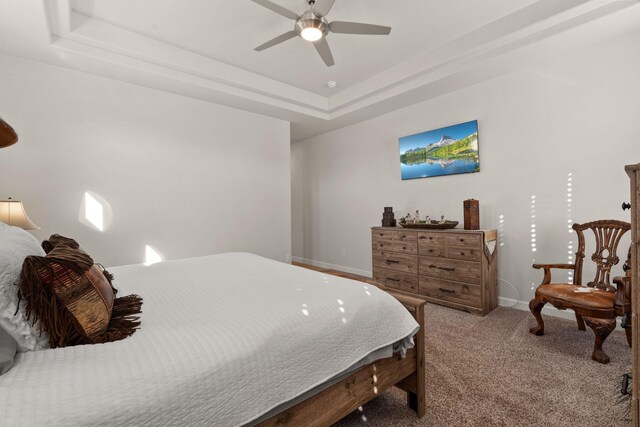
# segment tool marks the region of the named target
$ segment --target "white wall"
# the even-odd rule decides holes
[[[290,138],[288,122],[103,78],[6,56],[0,56],[0,114],[19,132],[20,140],[15,146],[0,150],[0,198],[12,197],[23,201],[32,220],[43,229],[33,232],[40,239],[58,233],[74,237],[100,262],[109,265],[143,262],[145,244],[149,244],[171,259],[229,251],[248,251],[283,261],[290,252]],[[109,229],[101,233],[77,221],[84,191],[96,192],[110,203],[114,218]]]
[[[397,218],[416,209],[431,216],[462,220],[462,201],[472,197],[480,200],[482,228],[498,228],[502,217],[499,276],[517,286],[520,299],[527,302],[533,295],[532,284],[541,282],[542,274],[531,269],[532,262],[567,262],[570,242],[577,239],[567,231],[568,223],[607,218],[629,220],[629,214],[621,212],[620,203],[629,199],[629,183],[623,168],[625,164],[640,162],[640,56],[636,55],[640,32],[550,60],[544,63],[358,124],[303,141],[292,145],[293,255],[298,259],[364,274],[371,272],[370,226],[380,225],[384,206],[394,206]],[[480,173],[402,181],[400,175],[398,137],[476,119],[479,123]],[[535,195],[536,253],[531,250],[531,199]],[[499,296],[515,299],[515,292],[500,282]],[[572,178],[572,201],[568,206],[567,189],[569,174]],[[621,258],[626,257],[629,238],[623,241]],[[566,271],[557,277],[567,280]]]

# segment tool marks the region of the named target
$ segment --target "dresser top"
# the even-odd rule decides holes
[[[370,228],[373,230],[398,231],[409,232],[425,232],[448,233],[483,233],[494,232],[497,230],[466,230],[461,228],[447,229],[437,229],[415,228],[405,228],[400,226],[394,227],[387,227],[375,226]]]

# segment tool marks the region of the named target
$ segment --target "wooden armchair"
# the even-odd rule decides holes
[[[573,224],[578,237],[578,247],[575,264],[533,264],[534,269],[544,269],[544,278],[542,284],[535,290],[535,298],[530,301],[529,306],[537,322],[537,326],[530,329],[531,333],[539,336],[544,334],[544,323],[540,311],[548,302],[560,310],[571,309],[575,312],[579,330],[585,330],[585,323],[595,332],[595,341],[592,359],[605,364],[609,362],[609,358],[602,349],[603,343],[616,326],[616,317],[630,314],[630,281],[627,269],[627,277],[618,277],[614,278],[617,288],[610,284],[610,276],[611,268],[619,263],[617,248],[621,238],[630,228],[630,223],[613,220],[603,220],[582,224]],[[596,249],[591,258],[597,266],[595,278],[582,287],[582,270],[585,253],[585,237],[583,232],[590,228],[595,235]],[[573,283],[553,283],[551,277],[551,269],[574,270]],[[631,346],[630,324],[627,330],[627,340]],[[626,269],[630,268],[627,260]],[[625,320],[630,319],[626,315]]]

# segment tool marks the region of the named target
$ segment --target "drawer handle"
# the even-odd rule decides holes
[[[455,291],[453,290],[448,289],[444,288],[438,288],[439,291],[449,293],[455,293]]]
[[[386,260],[387,265],[388,264],[392,264],[392,263],[396,264],[401,262],[397,260]]]
[[[400,280],[399,279],[395,279],[387,277],[386,280],[387,280],[395,282],[400,282]]]
[[[403,250],[406,250],[408,248],[405,246],[403,246]]]
[[[460,252],[460,255],[464,256],[466,254],[464,252]]]
[[[464,239],[462,238],[459,239],[460,242],[464,242]]]
[[[426,239],[426,236],[420,236],[419,239]]]
[[[452,268],[440,267],[432,264],[427,267],[432,268],[437,268],[441,270],[452,272],[456,269],[454,268]]]

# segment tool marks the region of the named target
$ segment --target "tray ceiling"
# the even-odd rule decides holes
[[[366,36],[331,34],[327,37],[337,64],[329,69],[324,65],[309,42],[296,38],[263,52],[254,52],[254,48],[266,41],[293,28],[293,22],[248,0],[181,0],[135,0],[72,0],[72,10],[84,15],[231,65],[325,96],[332,95],[418,54],[446,43],[471,30],[478,28],[529,5],[536,0],[448,0],[337,0],[329,15],[329,20],[364,22],[392,26],[391,36]],[[307,8],[305,0],[273,0],[279,4],[301,15]],[[338,85],[333,91],[325,85],[331,80],[338,81]]]
[[[337,62],[334,67],[326,68],[309,42],[296,38],[261,53],[252,48],[292,28],[294,23],[248,0],[3,0],[3,12],[0,16],[0,51],[275,117],[292,122],[292,140],[299,140],[456,90],[601,39],[638,28],[640,9],[637,1],[567,0],[337,0],[328,20],[356,21],[393,26],[391,36],[366,36],[331,34],[327,37]],[[305,0],[272,0],[296,12],[305,11]],[[330,79],[339,83],[333,90],[325,85]]]

